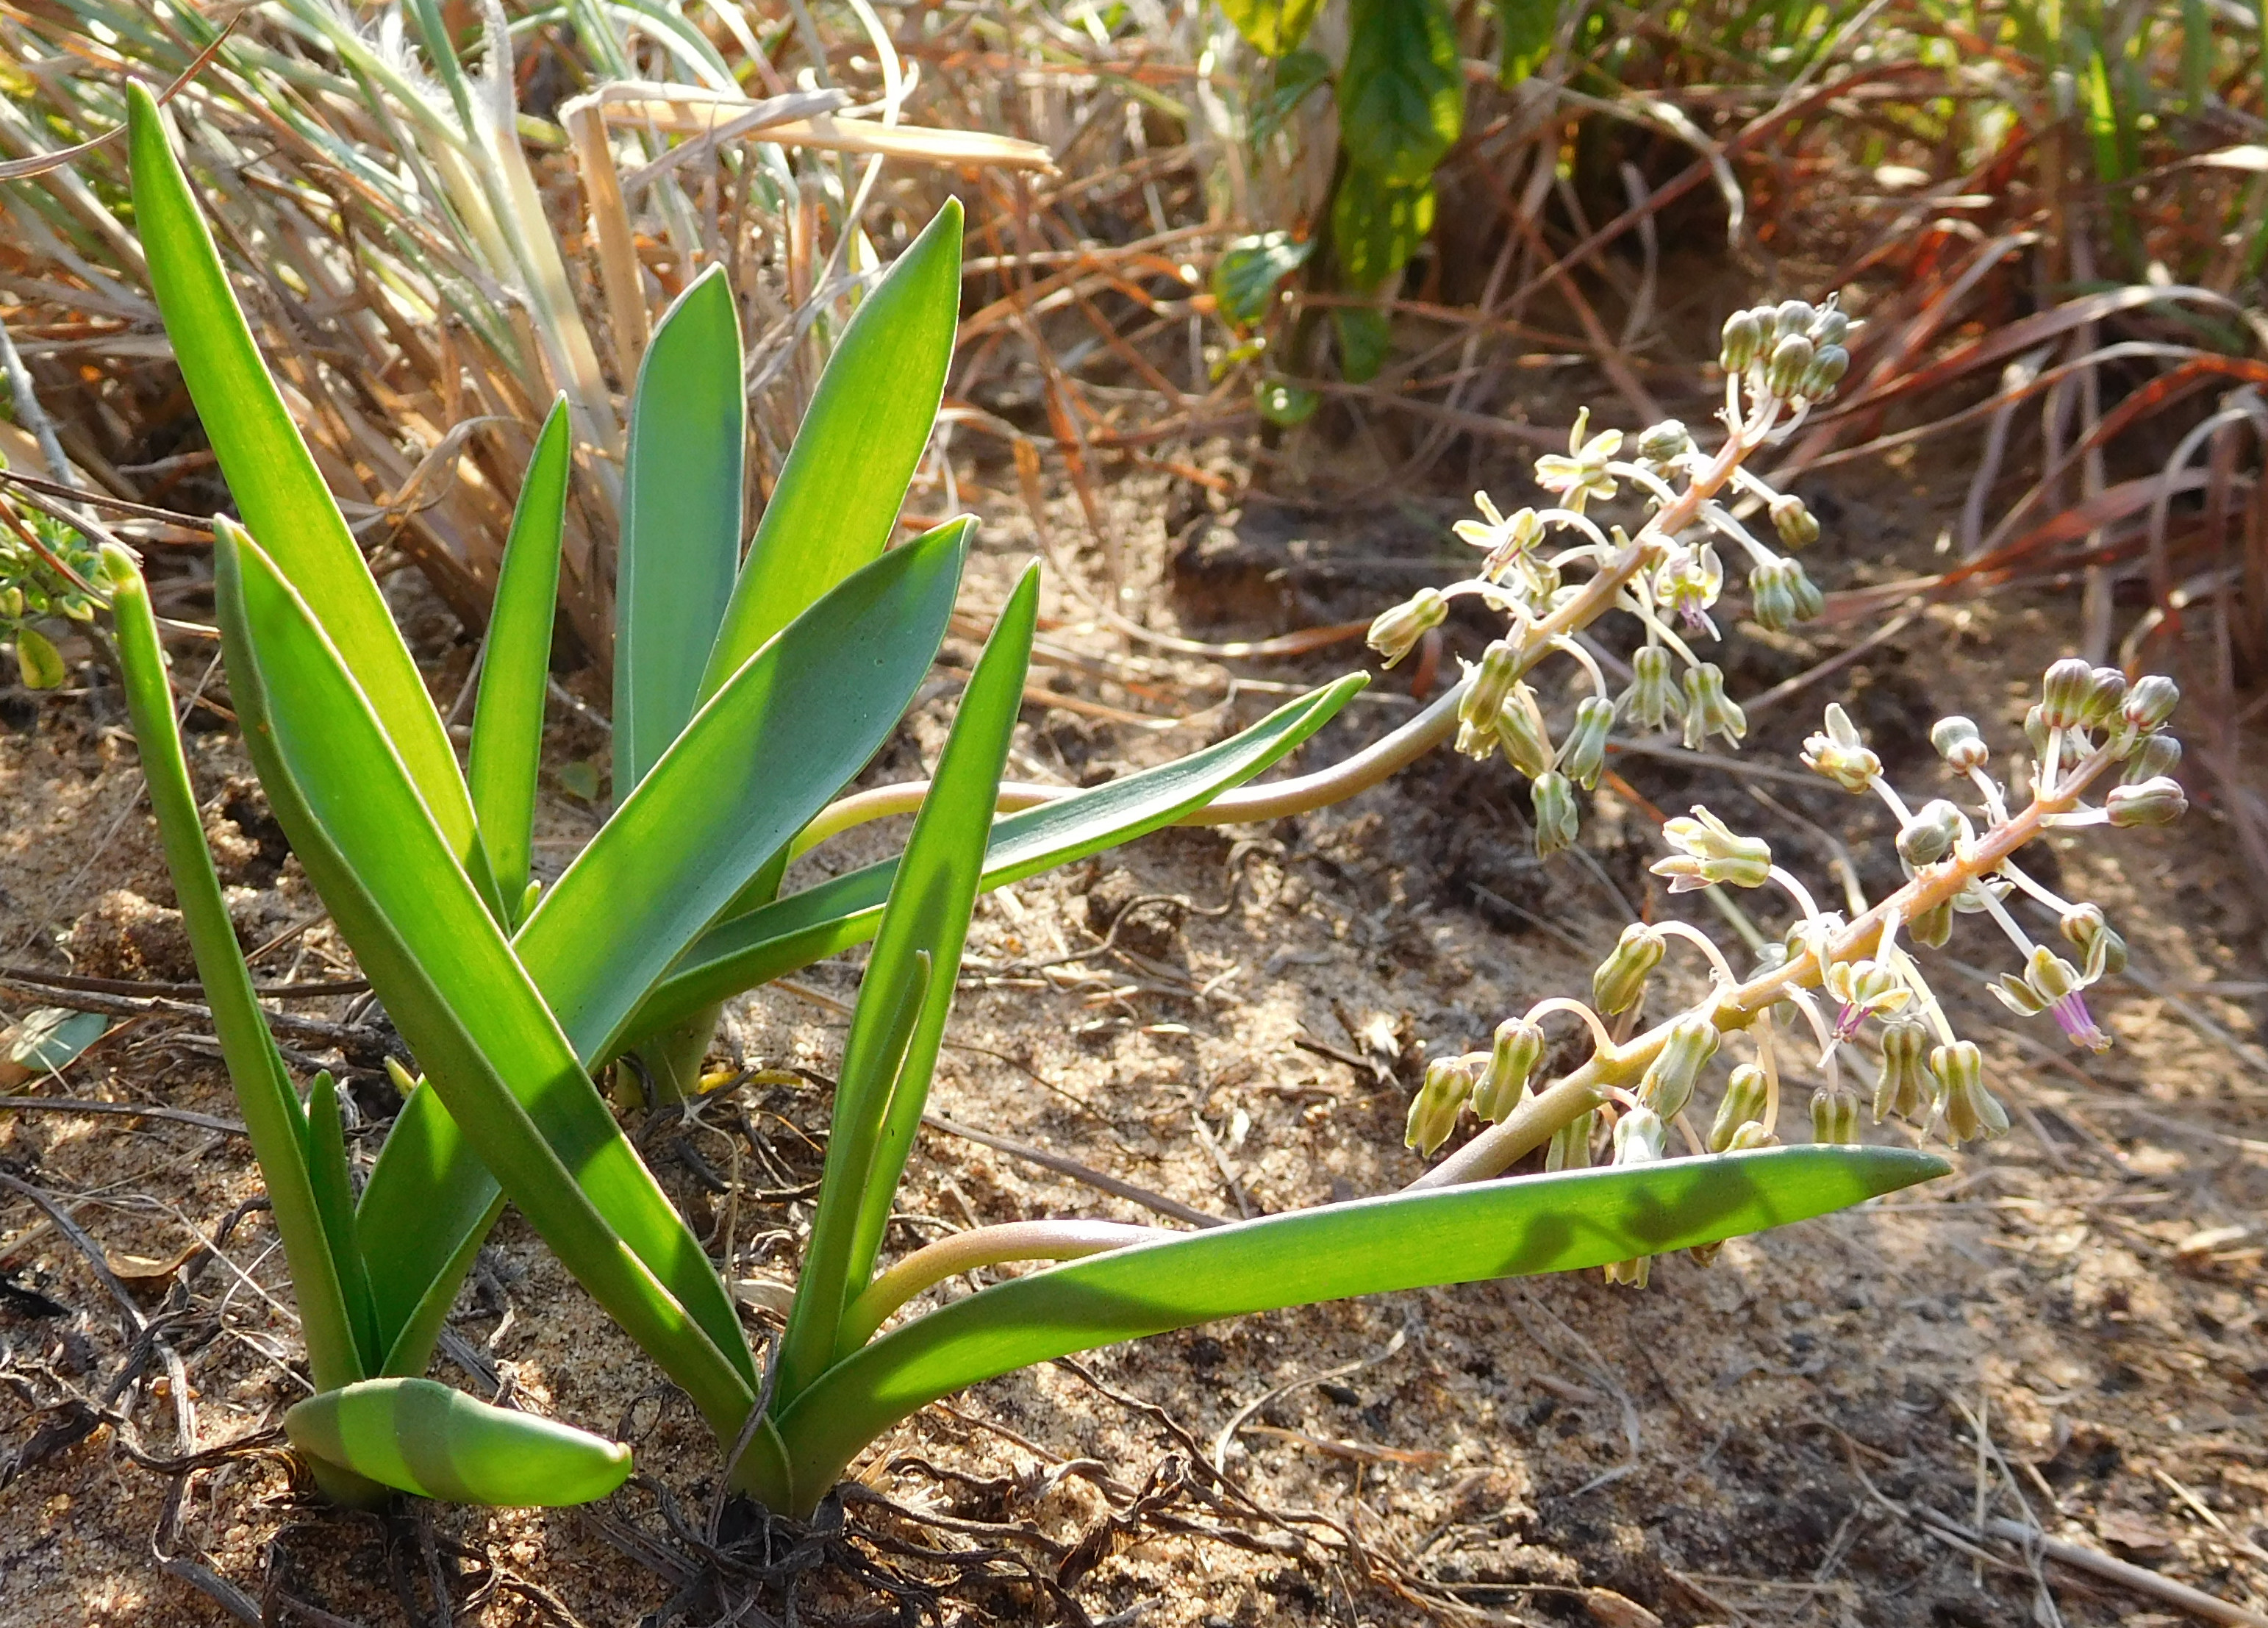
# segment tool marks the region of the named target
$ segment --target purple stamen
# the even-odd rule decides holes
[[[1837,1041],[1850,1041],[1858,1034],[1868,1014],[1867,1007],[1846,1004],[1841,1006],[1832,1031]]]
[[[2050,1007],[2051,1013],[2068,1039],[2077,1045],[2095,1052],[2105,1051],[2112,1046],[2114,1041],[2094,1020],[2080,993],[2074,991],[2055,1001]]]

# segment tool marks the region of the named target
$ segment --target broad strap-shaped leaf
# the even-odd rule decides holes
[[[630,1145],[497,926],[451,856],[351,675],[306,607],[256,543],[225,520],[217,535],[216,581],[229,676],[249,748],[281,825],[387,1009],[449,1110],[512,1198],[578,1280],[688,1392],[720,1434],[730,1440],[754,1399],[754,1366],[729,1298],[699,1245]],[[364,1230],[373,1256],[385,1241]]]
[[[759,868],[858,772],[894,730],[937,655],[951,615],[975,522],[957,519],[875,561],[835,588],[750,658],[703,707],[534,910],[514,947],[579,1056],[595,1063],[645,992],[727,906]]]
[[[560,1506],[590,1502],[616,1491],[632,1470],[630,1448],[549,1418],[486,1403],[443,1384],[421,1378],[376,1379],[310,1396],[286,1411],[284,1427],[294,1446],[312,1458],[340,1465],[400,1491],[450,1502],[511,1506]]]
[[[506,927],[515,926],[530,876],[533,816],[542,736],[572,446],[567,401],[563,394],[556,401],[539,434],[521,488],[497,582],[473,722],[468,777],[480,836],[507,914]]]
[[[1351,165],[1386,182],[1411,187],[1426,181],[1462,132],[1465,93],[1455,17],[1447,0],[1349,0],[1347,51],[1336,85],[1341,143]]]
[[[1896,1149],[1803,1146],[1516,1179],[1371,1198],[1270,1217],[1090,1257],[996,1285],[909,1322],[845,1358],[776,1415],[792,1467],[792,1486],[755,1488],[773,1508],[808,1510],[866,1442],[920,1406],[977,1381],[1062,1355],[1234,1315],[1364,1294],[1587,1267],[1699,1245],[1809,1218],[1944,1174],[1949,1166],[1932,1155]]]
[[[716,690],[759,648],[840,581],[884,551],[940,405],[958,319],[962,211],[958,200],[949,200],[860,305],[835,346],[757,527],[708,662],[703,694]]]
[[[261,357],[173,146],[164,115],[144,86],[129,86],[132,191],[137,230],[147,252],[151,287],[185,383],[247,529],[265,540],[283,573],[337,646],[421,794],[452,852],[485,894],[492,885],[476,839],[471,803],[440,718],[363,557]]]
[[[746,416],[740,330],[732,288],[722,266],[713,266],[688,287],[665,314],[641,363],[630,416],[617,565],[614,729],[615,800],[625,800],[690,718],[703,691],[703,674],[733,592],[741,540]]]
[[[103,557],[128,706],[159,834],[205,997],[284,1246],[314,1382],[320,1389],[350,1383],[368,1374],[306,1157],[307,1121],[256,998],[205,839],[180,738],[163,653],[145,583],[123,550],[106,549]]]
[[[431,1084],[395,1070],[395,1084],[403,1089],[404,1102],[380,1149],[357,1208],[357,1234],[376,1246],[367,1249],[378,1353],[372,1376],[423,1375],[442,1323],[483,1240],[501,1212],[504,1200],[495,1176],[475,1151]]]
[[[1178,820],[1272,766],[1329,720],[1368,681],[1352,674],[1289,704],[1230,740],[1185,757],[997,820],[991,826],[981,886],[995,888],[1113,847]],[[713,1003],[847,949],[873,935],[898,865],[891,859],[850,872],[717,926],[701,938],[599,1055]]]
[[[1038,609],[1038,568],[1028,568],[1003,609],[972,674],[894,880],[846,1042],[829,1131],[828,1155],[798,1291],[781,1343],[776,1371],[777,1396],[790,1398],[832,1364],[846,1305],[865,1286],[926,1094],[952,1000],[1011,734],[1020,705]]]
[[[352,1186],[335,1081],[328,1070],[314,1076],[305,1108],[306,1130],[306,1152],[311,1183],[360,1352],[364,1374],[376,1374],[385,1352],[379,1339],[366,1263],[359,1241]]]

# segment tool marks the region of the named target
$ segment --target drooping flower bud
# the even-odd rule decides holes
[[[2043,675],[2042,688],[2043,724],[2050,730],[2077,728],[2083,720],[2088,691],[2095,669],[2082,659],[2068,658],[2052,663]]]
[[[1451,1136],[1472,1087],[1472,1079],[1462,1057],[1443,1057],[1429,1063],[1422,1087],[1412,1101],[1407,1122],[1405,1145],[1429,1156]]]
[[[1627,1165],[1658,1162],[1665,1156],[1668,1129],[1661,1116],[1642,1106],[1623,1115],[1613,1130],[1614,1164]]]
[[[1556,767],[1572,781],[1587,790],[1594,789],[1603,767],[1606,743],[1615,720],[1615,703],[1605,697],[1594,695],[1583,697],[1577,704],[1572,723],[1559,751]]]
[[[1496,716],[1495,729],[1498,740],[1515,769],[1533,781],[1551,768],[1554,754],[1542,713],[1532,690],[1523,683],[1515,683]]]
[[[1674,1120],[1690,1101],[1702,1070],[1716,1052],[1721,1037],[1713,1021],[1698,1013],[1687,1013],[1672,1022],[1661,1047],[1645,1072],[1637,1092],[1641,1101],[1668,1120]]]
[[[1992,1138],[2006,1132],[2009,1123],[2006,1111],[1983,1084],[1981,1052],[1972,1042],[1959,1041],[1933,1049],[1929,1068],[1937,1083],[1937,1106],[1954,1140],[1960,1143],[1980,1138]]]
[[[1698,748],[1712,733],[1722,734],[1728,743],[1737,743],[1747,731],[1744,711],[1726,695],[1724,674],[1714,663],[1703,663],[1688,670],[1684,676],[1687,706],[1683,740],[1688,749]]]
[[[1594,1109],[1578,1116],[1554,1134],[1546,1153],[1545,1168],[1547,1173],[1587,1168],[1591,1165],[1591,1143],[1598,1115]]]
[[[2080,703],[2081,726],[2091,730],[2101,728],[2123,716],[2123,706],[2128,686],[2124,674],[2117,667],[2104,666],[2093,667]]]
[[[1834,304],[1832,296],[1819,307],[1806,331],[1815,343],[1822,347],[1843,345],[1847,337],[1851,326],[1847,315]]]
[[[2023,722],[2024,732],[2035,758],[2043,760],[2047,753],[2050,733],[2043,704],[2035,704],[2028,711]]]
[[[1830,703],[1824,710],[1824,733],[1815,733],[1806,739],[1800,759],[1804,765],[1853,793],[1864,792],[1881,770],[1881,759],[1866,745],[1859,731],[1838,703]]]
[[[1547,770],[1531,781],[1530,795],[1534,818],[1536,853],[1545,858],[1572,845],[1579,831],[1580,817],[1572,787],[1565,777],[1556,770]]]
[[[1932,745],[1955,771],[1965,774],[1984,767],[1989,760],[1989,748],[1974,722],[1966,717],[1954,715],[1940,718],[1931,730]]]
[[[1640,997],[1652,970],[1660,962],[1666,952],[1667,938],[1659,929],[1644,923],[1632,923],[1624,928],[1615,948],[1594,972],[1594,1006],[1603,1015],[1615,1015],[1631,1007]]]
[[[1500,743],[1492,725],[1478,727],[1469,722],[1460,723],[1454,744],[1454,749],[1460,755],[1478,762],[1484,762],[1493,756]]]
[[[1817,318],[1817,309],[1808,302],[1792,298],[1771,309],[1771,335],[1775,342],[1791,335],[1807,334]]]
[[[1719,882],[1749,888],[1764,885],[1773,862],[1770,846],[1764,839],[1738,836],[1705,807],[1696,804],[1690,816],[1676,816],[1666,821],[1662,829],[1664,838],[1676,853],[1651,866],[1652,873],[1671,879],[1671,893],[1689,892]]]
[[[2138,783],[2111,787],[2104,800],[2110,825],[2119,828],[2166,825],[2181,817],[2187,811],[2187,799],[2179,784],[2170,777],[2162,776]]]
[[[1373,621],[1366,642],[1383,657],[1389,668],[1408,655],[1425,632],[1440,626],[1446,619],[1448,603],[1440,591],[1425,586],[1408,600],[1388,609]]]
[[[1936,905],[1917,913],[1907,924],[1907,934],[1917,942],[1930,947],[1942,948],[1949,940],[1955,911],[1954,901],[1948,899]]]
[[[1940,862],[1960,840],[1965,822],[1958,808],[1948,799],[1937,799],[1925,804],[1900,830],[1895,843],[1901,859],[1911,870]]]
[[[1771,560],[1757,564],[1750,571],[1749,578],[1753,614],[1757,623],[1770,631],[1785,631],[1797,618],[1795,598],[1790,579],[1793,561]]]
[[[1874,1123],[1879,1123],[1889,1116],[1917,1121],[1929,1098],[1925,1064],[1930,1030],[1920,1020],[1899,1016],[1884,1023],[1881,1036],[1882,1062],[1872,1104]]]
[[[1816,402],[1826,399],[1847,373],[1851,362],[1848,351],[1839,345],[1828,344],[1818,347],[1809,366],[1803,373],[1796,394],[1806,400]]]
[[[1487,1071],[1473,1094],[1473,1106],[1478,1116],[1490,1123],[1501,1123],[1531,1095],[1530,1084],[1545,1052],[1545,1037],[1540,1026],[1519,1018],[1510,1018],[1498,1025]]]
[[[1764,387],[1772,394],[1784,399],[1800,395],[1802,384],[1815,358],[1816,347],[1799,331],[1776,340],[1764,365]]]
[[[1649,731],[1660,729],[1668,718],[1683,716],[1683,698],[1677,684],[1672,654],[1664,645],[1650,645],[1639,648],[1631,657],[1632,682],[1617,699],[1617,710],[1638,727]]]
[[[2171,679],[2158,675],[2147,675],[2134,683],[2127,693],[2123,710],[2126,721],[2138,730],[2146,732],[2158,729],[2169,720],[2181,700],[2178,687]]]
[[[2128,961],[2127,947],[2122,937],[2108,924],[2106,917],[2098,905],[2083,902],[2063,914],[2058,924],[2062,936],[2081,954],[2085,965],[2083,982],[2091,984],[2105,976],[2115,976],[2124,970]]]
[[[1639,459],[1658,465],[1666,465],[1691,450],[1694,445],[1690,431],[1681,421],[1673,418],[1664,420],[1646,429],[1637,440],[1637,453]]]
[[[1459,703],[1458,715],[1461,724],[1492,733],[1495,718],[1519,676],[1519,655],[1509,641],[1498,638],[1485,648],[1479,662],[1468,668],[1468,685]]]
[[[1722,328],[1720,349],[1720,364],[1728,374],[1740,374],[1756,360],[1765,337],[1765,328],[1754,310],[1740,310],[1727,317]]]
[[[1785,493],[1773,497],[1768,506],[1768,514],[1783,545],[1792,549],[1800,549],[1818,540],[1821,529],[1818,522],[1801,498],[1792,493]]]
[[[1707,1145],[1712,1153],[1724,1153],[1732,1147],[1735,1135],[1746,1125],[1762,1121],[1769,1098],[1769,1081],[1763,1069],[1754,1064],[1743,1064],[1734,1069],[1712,1126]]]
[[[1761,1122],[1751,1121],[1738,1126],[1726,1152],[1742,1152],[1778,1145],[1778,1138]]]
[[[2183,749],[2178,740],[2169,733],[2160,731],[2140,737],[2127,759],[2122,775],[2123,784],[2136,784],[2162,777],[2170,777],[2181,761]]]
[[[1822,1145],[1852,1145],[1859,1140],[1859,1103],[1856,1094],[1845,1089],[1822,1087],[1814,1094],[1810,1105],[1814,1142]]]

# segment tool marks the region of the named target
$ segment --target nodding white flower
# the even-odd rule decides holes
[[[1531,549],[1543,534],[1543,525],[1534,508],[1521,508],[1508,518],[1501,514],[1486,491],[1475,491],[1474,501],[1484,519],[1457,520],[1452,529],[1466,543],[1489,551],[1479,573],[1484,578],[1495,580],[1510,564]]]
[[[1868,959],[1835,963],[1825,968],[1822,983],[1841,1005],[1833,1032],[1838,1041],[1852,1038],[1868,1017],[1895,1013],[1908,1004],[1912,993],[1890,966]]]
[[[1773,860],[1766,840],[1739,836],[1703,805],[1696,804],[1690,816],[1673,816],[1661,827],[1664,838],[1675,851],[1675,856],[1657,861],[1650,867],[1653,873],[1670,879],[1672,894],[1690,891],[1721,882],[1745,888],[1761,887],[1767,879]]]
[[[1537,485],[1559,496],[1565,508],[1580,513],[1590,497],[1607,501],[1616,497],[1616,483],[1607,472],[1607,465],[1619,453],[1624,438],[1621,430],[1605,430],[1594,436],[1588,434],[1588,408],[1578,412],[1570,438],[1568,454],[1544,454],[1536,459],[1535,476]]]
[[[1854,793],[1864,792],[1881,770],[1881,759],[1868,747],[1840,704],[1830,703],[1824,710],[1824,732],[1813,733],[1805,740],[1800,759],[1804,765]]]
[[[2103,976],[2110,962],[2110,941],[2117,937],[2104,925],[2093,936],[2087,948],[2088,968],[2084,973],[2043,946],[2032,948],[2023,975],[2006,974],[1988,987],[2002,1004],[2021,1016],[2033,1016],[2045,1010],[2074,1044],[2097,1053],[2108,1050],[2114,1042],[2093,1018],[2083,998],[2083,991]],[[2087,905],[2071,914],[2077,917],[2094,908]],[[2117,950],[2123,963],[2123,941]]]
[[[1713,621],[1706,613],[1721,594],[1724,580],[1723,564],[1712,545],[1705,540],[1697,545],[1674,544],[1667,551],[1654,578],[1655,598],[1664,609],[1677,613],[1689,632],[1714,638],[1720,637]]]

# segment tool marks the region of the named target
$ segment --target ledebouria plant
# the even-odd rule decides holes
[[[1904,886],[1872,904],[1853,888],[1854,917],[1822,909],[1760,837],[1740,834],[1703,806],[1662,827],[1669,854],[1650,867],[1677,894],[1711,887],[1777,888],[1795,903],[1797,919],[1743,978],[1709,935],[1682,920],[1631,925],[1596,971],[1590,1004],[1555,996],[1499,1024],[1491,1050],[1433,1062],[1410,1111],[1408,1142],[1430,1153],[1448,1140],[1468,1104],[1489,1127],[1414,1185],[1425,1187],[1486,1177],[1546,1143],[1548,1170],[1587,1166],[1602,1122],[1611,1127],[1611,1164],[1662,1160],[1673,1126],[1693,1153],[1771,1146],[1779,1142],[1784,1052],[1795,1042],[1822,1081],[1809,1101],[1812,1142],[1857,1143],[1860,1098],[1845,1081],[1844,1057],[1872,1025],[1881,1053],[1870,1104],[1874,1123],[1896,1117],[1953,1143],[1999,1136],[2010,1122],[1984,1082],[1979,1047],[1959,1035],[1909,946],[1944,947],[1956,914],[1984,914],[2008,937],[2021,961],[1991,987],[2018,1014],[2051,1013],[2073,1042],[2099,1051],[2112,1043],[2085,1006],[2084,990],[2126,964],[2126,947],[2095,903],[2066,900],[2022,869],[2017,852],[2051,829],[2168,824],[2187,807],[2171,774],[2181,748],[2164,727],[2179,699],[2173,681],[2065,659],[2049,668],[2026,724],[2033,751],[2021,804],[1989,772],[1990,749],[1971,719],[1941,718],[1930,736],[1948,767],[1973,796],[1970,807],[1947,796],[1912,804],[1884,778],[1880,760],[1839,705],[1830,704],[1802,754],[1805,765],[1853,794],[1878,796],[1894,814]],[[1617,1042],[1607,1020],[1637,1006],[1674,939],[1699,951],[1710,969],[1706,992],[1643,1033]],[[1534,1082],[1548,1051],[1543,1020],[1563,1012],[1580,1019],[1595,1042],[1589,1059],[1540,1090]],[[1697,1088],[1732,1035],[1744,1033],[1751,1057],[1732,1066],[1705,1132],[1693,1107]],[[2019,893],[2051,913],[2076,961],[2033,939],[2007,904]],[[1609,1267],[1610,1279],[1644,1283],[1643,1260]],[[2088,793],[2116,770],[2119,777],[2090,803]]]

